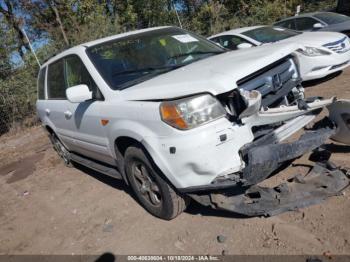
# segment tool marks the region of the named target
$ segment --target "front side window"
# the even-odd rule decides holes
[[[40,70],[38,78],[38,99],[40,100],[44,100],[45,98],[45,81],[46,71],[46,67]]]
[[[66,84],[67,88],[77,85],[83,84],[87,85],[90,91],[92,91],[94,97],[96,98],[99,94],[97,86],[81,60],[78,56],[74,55],[65,58],[65,68]]]
[[[294,21],[296,21],[296,29],[301,31],[308,30],[312,30],[315,24],[319,22],[318,21],[312,18],[306,17],[302,17],[304,18],[298,18]]]
[[[48,87],[47,90],[48,94],[47,94],[49,99],[66,99],[66,95],[65,92],[66,88],[64,76],[63,60],[61,59],[48,66],[48,79],[47,83]]]
[[[294,19],[290,19],[290,20],[279,22],[274,25],[277,26],[293,30],[297,29],[295,27],[295,21]]]
[[[210,40],[217,42],[218,43],[225,48],[232,50],[237,50],[239,45],[243,43],[253,44],[248,41],[240,37],[231,35],[224,35],[217,37]]]
[[[87,48],[87,54],[99,72],[112,89],[117,90],[123,89],[152,78],[159,75],[208,57],[225,52],[224,49],[209,41],[201,37],[194,34],[178,28],[164,28],[131,35],[118,39]]]
[[[329,12],[324,12],[326,13],[318,13],[313,16],[321,20],[330,25],[333,24],[337,24],[345,22],[350,21],[350,17],[343,15],[338,14]]]
[[[280,41],[300,34],[300,32],[293,31],[291,30],[273,27],[261,27],[259,28],[247,31],[243,33],[242,34],[247,36],[261,43],[270,43]]]

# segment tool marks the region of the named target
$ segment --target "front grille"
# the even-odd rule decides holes
[[[350,42],[348,37],[345,37],[339,40],[334,42],[328,43],[324,45],[323,46],[339,54],[341,54],[346,52],[350,50]]]
[[[296,86],[300,83],[300,79],[298,77],[298,71],[295,63],[292,57],[288,56],[280,60],[275,63],[268,66],[244,78],[237,82],[238,87],[247,91],[256,90],[260,92],[262,96],[262,105],[266,107],[271,105],[285,96]]]

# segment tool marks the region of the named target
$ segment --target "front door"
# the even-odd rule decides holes
[[[103,97],[94,81],[81,60],[77,55],[72,55],[65,58],[65,72],[67,88],[82,84],[87,85],[93,94],[93,99],[91,100],[80,103],[74,103],[68,102],[68,111],[71,117],[70,121],[73,123],[70,125],[71,131],[74,135],[75,143],[72,151],[79,153],[85,156],[111,164],[115,164],[108,148],[108,140],[105,135],[104,126],[101,118],[100,109],[101,105],[104,101]]]

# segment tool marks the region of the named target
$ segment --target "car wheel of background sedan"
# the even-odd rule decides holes
[[[138,200],[146,210],[153,215],[166,220],[170,220],[174,218],[184,211],[188,204],[187,198],[178,194],[161,176],[160,171],[156,171],[151,162],[140,147],[132,146],[127,149],[125,155],[125,160],[126,174],[130,184]]]
[[[53,145],[53,147],[60,157],[63,159],[64,163],[67,167],[72,167],[73,165],[70,158],[70,154],[69,152],[62,143],[53,132],[51,135],[50,133],[50,139]]]

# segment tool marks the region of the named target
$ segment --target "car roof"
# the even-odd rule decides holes
[[[223,32],[220,33],[209,37],[210,38],[219,37],[217,36],[228,35],[226,34],[230,35],[233,34],[231,35],[241,34],[247,31],[263,27],[267,26],[265,25],[259,25],[261,26],[256,26],[244,27],[230,30]]]
[[[287,21],[291,19],[306,17],[311,17],[317,14],[329,13],[333,13],[332,12],[328,12],[324,11],[325,12],[311,12],[299,14],[300,15],[293,16],[279,20],[280,21],[275,22],[275,24],[278,23],[285,21]]]
[[[51,63],[67,55],[79,50],[83,48],[83,49],[106,42],[125,37],[142,33],[146,32],[153,31],[165,28],[170,28],[172,27],[177,28],[173,26],[160,26],[158,27],[154,27],[143,29],[131,31],[114,35],[107,37],[102,38],[84,43],[75,46],[58,53],[49,58],[41,67],[41,68],[46,66]]]
[[[160,29],[174,27],[172,26],[161,26],[157,27],[154,27],[143,29],[131,31],[103,38],[92,41],[82,44],[80,45],[87,47],[89,47],[100,44],[101,43],[106,42],[124,37],[131,36],[129,35],[134,35],[146,32],[158,30]]]

